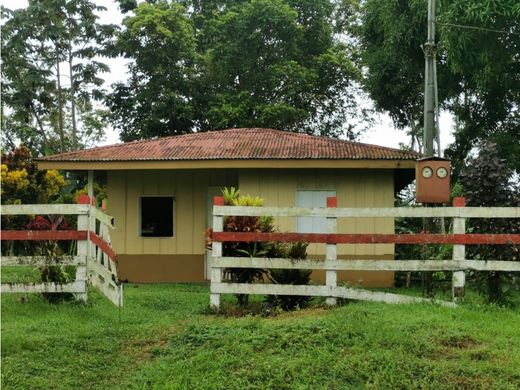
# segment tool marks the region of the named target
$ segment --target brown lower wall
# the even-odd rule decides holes
[[[118,272],[120,280],[132,282],[142,282],[146,283],[157,282],[204,282],[204,255],[118,255]],[[338,271],[338,283],[348,283],[354,286],[375,287],[392,287],[394,282],[394,272],[378,271]],[[344,259],[393,259],[393,255],[340,255]],[[318,284],[325,284],[325,271],[317,270],[312,273],[312,280]],[[321,256],[311,256],[319,259]]]
[[[119,280],[134,282],[204,282],[204,255],[123,255],[117,256]]]

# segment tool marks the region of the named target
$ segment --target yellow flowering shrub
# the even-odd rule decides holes
[[[7,165],[2,164],[1,170],[2,190],[2,194],[5,188],[14,191],[23,191],[27,189],[30,183],[28,179],[28,173],[26,169],[17,170],[9,171]]]
[[[47,198],[51,198],[59,194],[61,190],[65,185],[65,180],[63,176],[56,170],[51,169],[46,171],[44,178],[44,187],[45,193]]]

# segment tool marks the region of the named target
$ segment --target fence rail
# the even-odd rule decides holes
[[[317,217],[350,218],[429,218],[451,217],[470,218],[520,218],[520,208],[510,207],[430,207],[426,208],[420,207],[373,208],[314,208],[292,207],[261,207],[239,206],[221,206],[215,205],[213,209],[213,214],[221,216],[271,216],[294,217],[310,216]]]
[[[327,303],[335,304],[337,298],[358,299],[391,303],[416,302],[432,302],[428,299],[337,286],[337,271],[453,271],[452,286],[453,301],[464,295],[465,271],[497,271],[520,272],[520,261],[487,260],[465,260],[465,245],[520,245],[520,234],[466,234],[465,222],[466,218],[520,218],[520,207],[464,207],[464,198],[455,198],[454,207],[420,208],[336,208],[336,198],[332,197],[327,199],[327,208],[271,207],[248,207],[224,206],[223,197],[214,197],[212,246],[213,250],[210,305],[216,308],[220,306],[220,294],[302,295],[327,297]],[[336,232],[338,218],[453,218],[453,232],[449,234],[345,234]],[[352,260],[337,258],[337,244],[453,244],[453,260]],[[222,255],[222,246],[223,242],[292,242],[327,243],[326,260],[296,260],[281,258],[243,257],[227,257]],[[223,232],[225,216],[246,216],[323,217],[327,218],[327,233],[267,233],[245,232]],[[223,271],[227,268],[289,269],[326,270],[326,285],[291,285],[231,283],[222,281]],[[446,306],[454,306],[454,302],[437,302]]]
[[[50,282],[42,283],[1,283],[1,293],[36,293],[40,292],[51,293],[61,293],[66,292],[75,293],[78,299],[87,301],[88,284],[94,285],[115,304],[119,306],[123,304],[122,286],[117,279],[116,254],[110,244],[109,229],[114,229],[114,218],[92,205],[92,200],[88,197],[83,197],[80,204],[26,205],[2,205],[2,215],[77,215],[77,230],[1,230],[1,241],[15,241],[72,240],[77,241],[77,253],[72,256],[3,256],[0,263],[1,267],[10,266],[27,266],[76,265],[76,276],[74,281],[64,284]]]
[[[362,260],[338,259],[334,260],[330,259],[322,260],[296,260],[283,258],[239,257],[220,257],[218,258],[213,258],[214,267],[225,268],[279,269],[333,270],[350,271],[460,271],[464,270],[485,271],[493,271],[520,272],[520,261],[486,260]]]

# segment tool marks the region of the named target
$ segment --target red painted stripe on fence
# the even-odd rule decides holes
[[[28,230],[1,230],[0,240],[4,241],[7,240],[13,240],[17,241],[24,240],[32,241],[39,240],[87,240],[87,231],[62,231]]]
[[[385,243],[392,244],[464,244],[468,245],[483,244],[501,245],[508,244],[520,244],[520,234],[451,234],[447,235],[441,234],[403,234],[399,235],[393,234],[336,234],[314,233],[261,233],[239,232],[213,232],[212,239],[216,241],[229,242],[267,242],[271,241],[286,242],[297,242],[339,244],[381,244]]]
[[[94,232],[90,231],[90,241],[94,244],[99,248],[115,262],[117,261],[117,256],[116,254],[108,243],[101,237]]]

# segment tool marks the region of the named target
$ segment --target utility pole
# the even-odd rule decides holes
[[[423,47],[425,58],[425,82],[424,105],[424,117],[423,140],[424,153],[425,157],[430,157],[435,155],[434,142],[436,129],[435,122],[435,73],[436,50],[435,37],[435,0],[428,0],[428,27],[427,40]]]
[[[435,155],[434,143],[436,128],[435,122],[436,88],[436,65],[435,22],[435,0],[428,0],[427,40],[423,47],[425,58],[425,80],[424,103],[423,143],[423,152],[425,157],[431,157]],[[423,286],[423,294],[429,296],[433,296],[433,278],[431,272],[422,273]],[[435,226],[434,221],[430,218],[426,218],[423,222],[424,231],[431,233],[435,230]],[[431,207],[433,204],[424,204],[425,207]],[[427,252],[427,245],[423,248]]]

